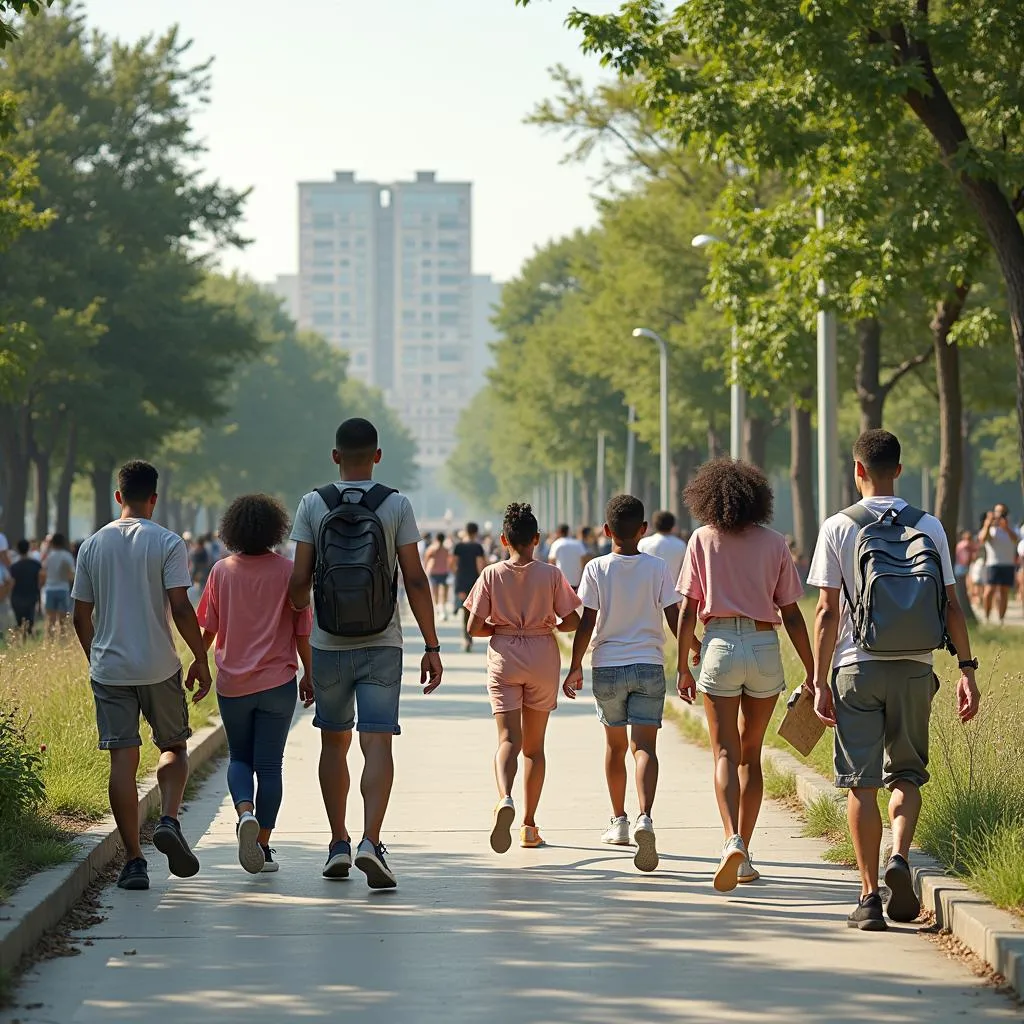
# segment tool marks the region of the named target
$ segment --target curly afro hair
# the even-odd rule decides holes
[[[282,504],[274,497],[260,493],[240,496],[233,501],[224,514],[220,526],[220,536],[228,550],[247,555],[261,555],[283,543],[287,536],[290,523],[288,513]]]
[[[531,544],[537,536],[539,531],[538,522],[530,504],[518,503],[511,503],[506,507],[502,528],[505,538],[512,547],[519,551]]]
[[[752,525],[765,525],[773,518],[774,495],[767,477],[760,469],[748,463],[725,457],[705,463],[685,488],[684,501],[695,518],[726,533],[739,532]]]

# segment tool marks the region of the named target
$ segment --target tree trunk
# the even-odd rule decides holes
[[[884,403],[886,395],[885,390],[881,382],[881,323],[875,318],[864,318],[856,322],[856,334],[858,346],[858,358],[856,372],[856,389],[860,410],[860,432],[880,428],[882,424]]]
[[[671,510],[676,517],[680,529],[688,532],[692,530],[692,518],[687,507],[682,499],[682,494],[699,463],[699,454],[693,447],[677,448],[673,457],[672,466],[674,481],[672,506]]]
[[[713,460],[718,458],[725,454],[728,450],[719,432],[714,427],[709,426],[707,435],[708,439],[708,459]]]
[[[49,535],[49,502],[51,475],[51,453],[37,450],[33,458],[35,473],[35,535],[41,539]]]
[[[25,420],[28,414],[26,409],[9,408],[0,413],[0,456],[5,468],[5,488],[3,512],[3,530],[12,544],[26,535],[25,523],[31,464],[26,444]]]
[[[56,530],[71,538],[71,495],[77,467],[77,426],[73,418],[69,424],[64,460],[55,498],[56,502]]]
[[[757,416],[749,416],[745,420],[743,434],[743,457],[745,461],[764,470],[767,462],[767,446],[772,427],[771,422],[763,417]]]
[[[591,526],[594,524],[593,494],[593,489],[588,478],[585,476],[579,480],[580,488],[579,495],[580,499],[581,517],[581,524]]]
[[[817,541],[817,519],[815,507],[813,461],[813,443],[812,416],[810,410],[795,403],[790,406],[791,461],[790,473],[795,537],[799,555],[807,559],[811,557]]]
[[[958,345],[949,342],[949,333],[962,312],[971,286],[968,281],[958,286],[955,293],[939,301],[936,305],[931,325],[932,336],[936,359],[936,375],[939,403],[939,428],[940,458],[934,509],[945,530],[951,553],[955,550],[962,476],[962,398]]]
[[[974,455],[971,438],[973,426],[971,415],[966,409],[962,414],[960,430],[963,473],[963,477],[960,494],[960,507],[959,524],[963,529],[974,530],[976,522],[974,507],[974,484],[975,480],[974,461]]]
[[[113,474],[113,465],[108,463],[99,465],[93,468],[90,474],[94,493],[94,529],[99,530],[113,519],[111,496],[111,486]]]

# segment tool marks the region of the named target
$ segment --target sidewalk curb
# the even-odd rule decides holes
[[[30,952],[47,931],[55,927],[79,899],[97,875],[107,867],[120,851],[120,842],[112,816],[107,816],[75,839],[76,850],[70,861],[45,870],[33,876],[15,892],[8,903],[0,905],[0,971],[13,971],[26,953]],[[196,733],[188,742],[190,769],[196,769],[220,753],[226,742],[223,724],[217,720]],[[139,788],[140,815],[143,821],[160,807],[160,794],[154,773],[142,781]]]
[[[916,888],[924,909],[934,913],[939,928],[946,930],[1002,976],[1017,995],[1024,996],[1024,925],[1013,915],[995,906],[960,880],[948,874],[940,863],[915,848],[912,868]],[[762,753],[763,761],[771,763],[778,771],[795,775],[798,800],[806,806],[824,797],[839,802],[843,796],[821,776],[788,753],[766,746]],[[684,713],[707,724],[705,716],[695,707],[683,704]],[[888,854],[888,845],[882,852]]]

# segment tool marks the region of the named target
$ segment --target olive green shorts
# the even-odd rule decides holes
[[[930,664],[902,659],[863,661],[835,670],[831,681],[837,721],[834,740],[835,785],[839,788],[891,788],[900,780],[921,786],[928,782],[929,721],[932,701],[939,685]]]

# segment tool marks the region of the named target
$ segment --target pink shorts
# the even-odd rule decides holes
[[[491,638],[488,650],[488,690],[494,714],[516,711],[525,707],[532,710],[552,711],[556,708],[561,666],[560,652],[554,636],[549,633],[541,636],[497,635]]]

